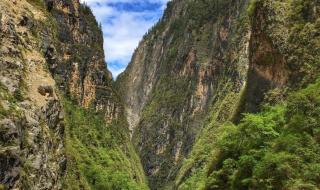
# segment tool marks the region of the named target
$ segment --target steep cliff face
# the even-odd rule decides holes
[[[53,15],[57,24],[56,31],[56,39],[42,39],[46,42],[50,43],[46,51],[46,57],[49,64],[50,70],[54,75],[60,89],[68,94],[82,106],[86,108],[94,107],[96,111],[104,111],[106,119],[110,122],[117,117],[121,106],[117,103],[119,102],[111,86],[112,80],[112,75],[106,68],[104,57],[102,32],[91,11],[87,6],[80,4],[78,0],[55,0],[57,1],[47,0],[45,3],[49,12]]]
[[[140,161],[130,143],[127,128],[127,123],[123,117],[122,106],[112,86],[112,77],[105,64],[104,57],[102,32],[89,8],[85,5],[80,4],[78,0],[12,0],[0,2],[0,62],[1,66],[0,77],[0,161],[0,189],[120,189],[146,189],[143,171],[140,165]]]
[[[126,112],[128,121],[133,134],[132,140],[140,154],[145,171],[152,189],[170,188],[172,179],[176,178],[174,186],[182,188],[197,188],[202,186],[199,176],[203,175],[205,164],[212,157],[219,159],[218,151],[209,151],[222,135],[216,128],[227,121],[239,122],[244,117],[242,113],[261,111],[264,104],[273,105],[285,100],[289,92],[299,89],[316,80],[318,69],[318,48],[311,48],[319,46],[318,30],[319,1],[269,1],[265,0],[257,1],[234,0],[222,1],[181,1],[177,0],[168,3],[168,8],[159,23],[146,34],[136,51],[131,62],[125,72],[118,77],[117,85],[126,104]],[[190,158],[181,164],[184,159],[191,151]],[[197,143],[193,145],[197,134]],[[221,184],[217,188],[226,187]]]
[[[246,80],[246,71],[249,63],[248,58],[249,35],[248,22],[241,14],[245,8],[247,1],[176,1],[168,2],[168,7],[162,19],[144,38],[137,49],[130,64],[125,72],[118,77],[117,84],[126,104],[126,114],[133,133],[133,141],[140,154],[144,168],[152,189],[163,187],[174,178],[183,160],[190,151],[197,133],[200,129],[207,114],[212,106],[221,121],[232,118],[234,108],[227,110],[221,107],[237,104]],[[226,95],[231,102],[222,102]]]
[[[62,185],[62,179],[64,172],[66,163],[64,153],[64,145],[63,141],[64,131],[64,127],[62,110],[55,86],[55,82],[47,68],[46,60],[42,53],[43,49],[39,44],[39,40],[32,31],[39,26],[36,22],[46,22],[48,19],[45,14],[25,1],[2,1],[0,4],[0,38],[1,42],[0,59],[1,70],[0,79],[1,84],[0,97],[1,102],[0,107],[0,137],[1,141],[0,166],[0,183],[11,189],[60,189]]]
[[[319,152],[319,144],[318,135],[310,131],[318,130],[319,125],[312,122],[318,120],[319,116],[313,108],[318,107],[319,93],[317,89],[320,82],[315,80],[318,76],[319,68],[319,5],[318,1],[304,1],[300,0],[290,1],[260,0],[262,1],[251,1],[245,13],[250,21],[249,65],[247,82],[240,101],[238,105],[230,105],[231,107],[237,106],[234,120],[237,126],[230,122],[219,122],[216,112],[211,113],[208,120],[203,127],[190,154],[183,164],[175,181],[175,189],[268,189],[301,189],[306,188],[315,189],[319,188],[318,176],[312,168],[316,168]],[[256,114],[239,115],[247,112],[255,112]],[[313,156],[308,157],[303,152],[310,152]],[[315,83],[305,88],[309,83]],[[307,173],[314,177],[309,178]]]
[[[259,110],[259,105],[265,98],[264,94],[270,90],[277,88],[284,95],[287,88],[299,88],[315,80],[317,71],[317,62],[316,58],[317,50],[310,47],[318,47],[317,29],[316,18],[318,14],[318,10],[319,2],[315,1],[306,1],[282,2],[259,1],[251,3],[253,11],[251,16],[252,34],[250,40],[250,66],[248,74],[248,84],[246,90],[245,98],[242,112],[255,112]],[[310,44],[306,44],[309,39]],[[309,23],[306,27],[306,23]]]

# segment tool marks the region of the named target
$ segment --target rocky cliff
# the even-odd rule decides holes
[[[317,59],[318,50],[310,47],[319,47],[318,25],[317,20],[319,1],[269,1],[265,0],[257,1],[235,0],[220,1],[200,0],[175,1],[170,1],[163,17],[144,37],[133,56],[132,60],[125,72],[118,77],[117,84],[126,105],[127,118],[133,135],[132,139],[141,158],[151,189],[173,188],[193,189],[202,187],[198,172],[202,170],[210,156],[214,159],[219,159],[216,151],[209,151],[214,147],[211,143],[216,142],[220,137],[215,135],[217,128],[222,124],[229,121],[239,123],[243,117],[243,113],[255,113],[261,111],[264,104],[273,105],[285,100],[289,92],[299,89],[315,80],[318,72]],[[226,189],[230,188],[219,184],[216,189]],[[175,177],[175,184],[171,183]]]
[[[127,124],[123,118],[122,106],[112,86],[112,77],[105,64],[104,57],[102,33],[89,7],[80,3],[76,0],[6,0],[0,2],[0,62],[1,66],[0,83],[1,96],[0,113],[0,137],[1,141],[0,166],[0,189],[90,189],[95,187],[106,188],[97,178],[102,180],[104,176],[113,177],[114,182],[110,181],[107,185],[111,188],[128,185],[132,188],[141,184],[139,189],[143,188],[144,176],[139,167],[140,163],[128,139]],[[101,159],[107,162],[106,158],[100,158],[96,154],[112,157],[112,173],[107,175],[103,174],[92,176],[87,175],[88,168],[101,167],[106,173],[106,165],[99,165],[98,161]],[[118,183],[119,177],[126,182]],[[103,141],[96,145],[97,139]],[[79,118],[81,113],[87,113]],[[81,178],[79,183],[74,182]],[[90,161],[84,159],[90,157]]]
[[[177,1],[170,2],[163,18],[144,38],[137,49],[130,64],[124,73],[119,76],[117,83],[125,100],[127,117],[133,133],[133,140],[140,154],[145,171],[150,180],[150,185],[152,189],[163,187],[175,177],[183,160],[189,154],[197,134],[201,129],[204,120],[211,109],[215,111],[219,120],[227,120],[232,118],[235,108],[225,109],[223,107],[231,107],[239,101],[241,92],[245,85],[246,79],[246,73],[249,63],[249,40],[250,32],[248,25],[248,21],[241,17],[246,7],[247,1]]]
[[[1,86],[1,125],[1,156],[0,183],[11,189],[60,189],[62,184],[61,180],[65,170],[66,162],[64,154],[64,145],[63,140],[64,132],[63,115],[61,106],[55,86],[55,82],[48,70],[47,63],[43,51],[42,42],[37,37],[34,29],[39,27],[38,22],[46,22],[47,17],[44,13],[25,1],[2,1],[0,4],[0,25],[1,51],[0,56],[1,72],[0,76]]]
[[[48,43],[45,51],[45,55],[49,65],[49,68],[56,80],[60,89],[68,94],[80,105],[86,108],[94,107],[96,111],[104,111],[106,118],[109,122],[118,115],[120,106],[115,104],[119,101],[112,101],[117,98],[111,87],[112,79],[112,75],[106,68],[103,47],[103,37],[101,29],[95,19],[89,7],[80,4],[78,0],[69,1],[63,0],[45,1],[47,11],[55,18],[56,28],[54,28],[56,33],[53,39],[43,39],[44,42]]]
[[[315,1],[308,1],[304,2],[300,1],[289,2],[267,1],[257,1],[251,3],[251,28],[252,32],[250,40],[250,61],[248,75],[248,83],[242,112],[254,112],[258,111],[259,106],[264,99],[263,94],[267,93],[270,89],[276,89],[282,93],[278,94],[280,97],[286,94],[287,88],[297,89],[315,80],[317,73],[316,58],[318,53],[316,49],[312,50],[311,46],[318,47],[317,26],[317,19],[319,2]],[[306,44],[306,41],[310,41],[310,44]]]
[[[231,107],[237,107],[233,119],[228,122],[222,122],[217,117],[217,113],[213,110],[198,137],[188,157],[183,163],[175,180],[174,188],[179,189],[279,189],[319,189],[318,175],[310,167],[316,167],[319,144],[318,135],[310,131],[316,130],[320,126],[311,121],[317,121],[319,116],[313,108],[318,107],[319,90],[317,90],[319,83],[318,78],[319,42],[319,1],[274,1],[262,0],[260,1],[250,1],[243,14],[250,22],[249,30],[250,36],[248,50],[248,65],[246,85],[241,96],[239,104],[230,104]],[[310,152],[313,156],[306,156],[305,151]],[[256,114],[247,114],[252,111]],[[225,107],[228,111],[230,107]],[[311,178],[307,177],[309,173]]]

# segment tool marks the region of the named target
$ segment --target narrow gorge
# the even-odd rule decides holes
[[[126,70],[114,80],[105,63],[102,30],[89,7],[78,0],[0,0],[0,190],[91,190],[183,190],[268,189],[281,190],[320,190],[320,4],[320,0],[172,0],[167,3],[167,7],[161,19],[146,33],[136,49]]]

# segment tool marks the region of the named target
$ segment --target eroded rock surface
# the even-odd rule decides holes
[[[103,41],[101,32],[89,8],[76,1],[54,0],[44,1],[6,0],[0,2],[0,103],[0,184],[9,189],[62,189],[62,183],[67,165],[65,153],[64,130],[64,115],[60,97],[65,95],[71,97],[81,106],[105,113],[105,119],[109,122],[116,118],[120,109],[119,103],[116,99],[111,86],[112,77],[104,62],[104,55],[102,45]]]

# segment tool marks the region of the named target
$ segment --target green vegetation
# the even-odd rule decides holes
[[[294,0],[292,2],[289,17],[291,25],[289,32],[290,32],[289,39],[289,44],[288,48],[290,52],[290,58],[289,58],[291,70],[296,70],[296,75],[291,78],[294,83],[301,80],[301,84],[304,86],[315,80],[317,76],[315,73],[319,73],[320,57],[320,37],[319,33],[320,29],[320,19],[319,14],[315,10],[319,8],[319,3],[312,0]]]
[[[6,187],[2,184],[0,184],[0,190],[6,190]]]
[[[311,85],[305,89],[290,94],[288,100],[275,106],[265,106],[262,112],[257,114],[246,114],[243,120],[237,125],[230,123],[226,123],[222,125],[210,124],[205,128],[205,131],[194,147],[193,152],[188,160],[191,160],[200,151],[202,157],[207,157],[204,159],[206,164],[194,163],[188,167],[203,167],[200,172],[192,173],[192,168],[189,169],[189,175],[185,175],[182,183],[178,180],[176,185],[181,189],[293,189],[316,189],[320,188],[320,120],[320,80],[315,84]]]
[[[23,99],[23,92],[20,90],[15,91],[12,95],[5,86],[1,83],[0,84],[0,119],[7,117],[16,115],[20,115],[20,111],[17,110],[17,103]]]
[[[188,3],[188,8],[187,6],[188,12],[188,17],[197,22],[193,22],[193,26],[197,27],[201,26],[207,22],[210,21],[215,21],[220,17],[218,16],[224,15],[227,10],[230,6],[227,5],[233,3],[235,3],[230,0],[214,0],[216,1],[209,0],[205,0],[197,1],[193,0]]]
[[[249,1],[249,4],[247,10],[249,16],[253,16],[253,14],[256,9],[257,3],[261,0],[253,0]]]
[[[75,105],[64,97],[65,120],[66,124],[65,135],[65,140],[67,159],[67,170],[64,183],[64,189],[88,189],[133,190],[148,189],[146,185],[144,176],[140,161],[133,148],[127,135],[126,127],[126,123],[122,121],[117,121],[109,125],[105,124],[103,115],[92,110],[86,110]]]

